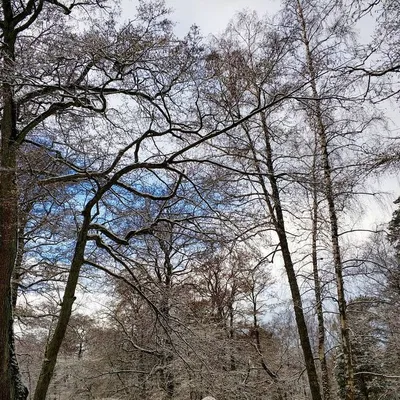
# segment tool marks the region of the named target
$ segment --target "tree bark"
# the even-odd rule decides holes
[[[294,267],[286,234],[283,212],[280,200],[279,191],[272,159],[272,151],[265,114],[261,114],[267,155],[267,166],[269,174],[269,179],[272,191],[272,196],[276,213],[275,224],[281,248],[282,255],[292,297],[297,327],[305,361],[311,395],[313,400],[322,400],[321,396],[319,383],[315,365],[313,352],[311,346],[303,309],[301,296]]]
[[[13,335],[12,320],[11,279],[17,251],[17,217],[15,175],[15,167],[10,159],[4,156],[4,146],[2,146],[1,168],[0,175],[0,364],[0,400],[10,400],[14,398],[12,389],[13,385],[11,367]],[[2,135],[4,135],[4,124],[2,124]],[[13,171],[9,171],[12,167]]]
[[[86,246],[88,233],[91,220],[91,206],[87,206],[83,213],[84,219],[78,235],[73,258],[61,306],[60,314],[53,334],[46,348],[45,355],[36,387],[33,400],[45,400],[54,371],[57,360],[58,354],[66,332],[70,318],[73,304],[75,300],[75,293],[80,273],[81,268],[84,263],[84,254]],[[89,203],[92,205],[94,200]]]
[[[19,211],[19,224],[17,236],[17,253],[12,278],[12,291],[11,289],[12,307],[14,311],[17,304],[18,291],[23,275],[22,265],[24,257],[25,247],[26,242],[25,237],[25,229],[27,222],[29,213],[30,213],[33,207],[33,203],[29,203],[28,207],[25,210]]]
[[[325,197],[328,204],[331,234],[332,249],[336,280],[337,290],[337,297],[339,312],[341,341],[345,364],[346,376],[346,400],[354,400],[355,396],[354,373],[351,355],[351,346],[346,311],[347,304],[346,303],[344,287],[343,270],[339,241],[338,226],[338,220],[336,211],[330,162],[328,148],[327,133],[323,118],[323,113],[321,107],[321,102],[316,84],[317,76],[315,71],[314,62],[307,31],[307,25],[300,0],[297,0],[298,16],[301,26],[306,55],[308,72],[309,75],[314,105],[313,110],[313,117],[316,123],[316,127],[318,138],[323,170],[325,193]]]
[[[159,278],[159,282],[162,289],[160,304],[160,311],[163,321],[163,328],[165,337],[163,339],[164,347],[160,349],[162,354],[161,358],[162,368],[160,374],[162,386],[165,392],[165,399],[173,399],[175,391],[175,377],[172,368],[172,364],[174,359],[173,352],[173,346],[171,336],[170,318],[171,298],[173,271],[173,266],[171,258],[173,231],[173,225],[169,225],[166,234],[167,238],[160,238],[159,243],[164,256],[163,271],[164,276],[160,275]]]
[[[279,192],[278,184],[273,163],[273,157],[269,131],[266,119],[265,113],[260,113],[261,125],[264,134],[266,163],[268,175],[268,179],[272,193],[269,193],[262,173],[261,172],[257,155],[248,132],[247,133],[257,171],[259,175],[259,182],[261,186],[264,198],[267,204],[274,228],[277,234],[287,276],[294,308],[295,318],[306,368],[309,384],[310,392],[312,400],[322,400],[319,382],[308,332],[303,309],[301,296],[287,238],[283,212]]]
[[[2,0],[3,19],[2,30],[3,35],[2,50],[2,57],[3,67],[1,73],[3,82],[1,95],[2,99],[1,138],[0,161],[0,400],[7,400],[15,399],[22,400],[27,397],[27,389],[22,385],[15,353],[14,343],[12,307],[12,293],[11,282],[17,254],[18,246],[18,196],[16,178],[16,170],[17,130],[16,126],[17,116],[13,88],[14,63],[15,59],[15,45],[16,35],[14,27],[12,4],[10,0]]]
[[[316,310],[318,325],[318,352],[321,370],[321,380],[324,400],[330,400],[331,398],[329,374],[326,357],[325,334],[324,318],[322,302],[322,292],[318,266],[318,254],[317,250],[318,228],[318,199],[316,173],[316,153],[314,157],[312,178],[313,176],[313,185],[312,189],[313,193],[312,224],[312,259],[313,271],[314,289],[316,304]]]

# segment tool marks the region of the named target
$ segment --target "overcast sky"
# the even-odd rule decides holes
[[[267,14],[272,16],[279,8],[280,4],[280,0],[166,0],[166,5],[173,10],[171,19],[176,22],[176,33],[181,36],[188,32],[189,28],[194,24],[198,25],[201,29],[202,34],[206,36],[209,34],[217,34],[223,31],[236,12],[246,9],[251,10],[256,10],[260,16]],[[134,16],[136,7],[138,2],[135,0],[123,0],[122,2],[124,13],[126,12],[130,16]]]
[[[203,36],[214,34],[222,33],[236,13],[245,9],[250,10],[255,10],[261,16],[266,14],[272,16],[280,9],[281,0],[165,0],[167,7],[172,9],[171,19],[176,23],[175,32],[180,36],[184,36],[192,25],[195,24],[199,26]],[[390,206],[391,202],[398,197],[400,189],[400,178],[398,174],[394,174],[389,177],[381,178],[379,184],[376,181],[377,190],[382,190],[388,193],[388,208],[386,214],[378,217],[373,213],[369,213],[368,223],[371,224],[371,218],[378,220],[389,220],[394,205]],[[368,42],[373,31],[374,25],[373,17],[365,19],[354,28],[359,35],[362,41]],[[123,16],[127,19],[133,18],[136,13],[136,8],[138,4],[138,0],[122,0]],[[391,104],[382,104],[381,106],[389,109],[389,115],[393,120],[392,128],[398,130],[400,129],[400,122],[397,106],[394,111]]]

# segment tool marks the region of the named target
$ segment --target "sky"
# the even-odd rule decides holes
[[[203,36],[216,35],[222,33],[236,13],[246,9],[251,11],[255,10],[261,17],[266,14],[272,16],[280,9],[280,0],[166,0],[166,6],[172,9],[171,19],[176,23],[175,32],[180,36],[184,36],[193,24],[198,25]],[[352,219],[358,218],[357,223],[357,228],[374,228],[381,223],[390,220],[392,211],[395,207],[392,202],[400,195],[400,181],[399,174],[394,173],[389,176],[379,178],[372,182],[377,191],[384,191],[387,195],[379,198],[380,204],[376,203],[374,199],[370,198],[364,204],[364,208],[356,215]],[[81,313],[91,315],[95,312],[103,309],[109,299],[108,294],[97,292],[93,294],[79,290],[77,295],[78,299],[75,306]],[[123,17],[127,20],[133,18],[136,13],[137,0],[122,0]],[[289,296],[287,287],[281,283],[286,279],[282,271],[274,271],[274,275],[280,284],[275,290],[279,293],[278,297],[281,299]],[[361,36],[367,40],[372,31],[372,26],[365,23],[360,28]],[[398,108],[390,111],[391,117],[396,120],[395,125],[400,126],[398,119]],[[33,295],[24,299],[29,302],[42,300]],[[361,233],[352,239],[355,240],[365,238],[365,234]],[[21,297],[20,301],[25,300]]]
[[[245,10],[256,11],[260,16],[267,15],[271,16],[278,12],[281,4],[281,0],[165,0],[166,6],[172,10],[171,19],[176,23],[175,31],[178,36],[184,36],[193,24],[199,26],[202,35],[206,37],[210,35],[217,35],[222,33],[236,13]],[[394,209],[393,201],[398,198],[400,191],[400,175],[395,173],[390,175],[382,176],[373,182],[374,191],[385,193],[383,206],[381,197],[379,205],[374,201],[366,201],[364,211],[358,217],[358,224],[369,226],[378,225],[389,220]],[[370,39],[374,29],[374,19],[367,17],[354,27],[362,42],[367,43]],[[135,16],[138,0],[122,0],[123,19],[129,19]],[[393,108],[393,104],[386,104],[387,112],[392,121],[390,124],[392,129],[400,132],[400,120],[397,107]],[[380,212],[376,213],[377,208]]]
[[[272,16],[280,7],[280,0],[166,0],[167,7],[172,9],[171,19],[176,22],[175,32],[180,36],[185,35],[191,26],[195,24],[200,27],[201,31],[204,36],[221,33],[236,13],[245,9],[257,11],[260,16],[267,14]],[[122,7],[127,16],[134,16],[138,0],[122,0]]]
[[[281,4],[280,0],[165,0],[166,6],[172,10],[170,18],[175,24],[175,33],[182,38],[189,30],[192,25],[199,26],[201,34],[206,37],[210,35],[219,35],[223,32],[236,13],[244,10],[255,11],[261,16],[267,15],[271,16],[278,12]],[[386,193],[377,200],[373,197],[363,202],[363,207],[345,221],[348,225],[360,229],[376,229],[384,222],[389,221],[394,208],[393,201],[400,195],[400,178],[398,173],[379,177],[370,180],[375,192]],[[102,308],[102,304],[108,301],[107,295],[99,299],[98,294],[94,295],[81,293],[78,309],[84,313],[91,313]],[[134,18],[139,0],[121,0],[123,20],[128,20]],[[368,42],[373,31],[373,20],[365,20],[355,28],[360,35],[363,42]],[[394,120],[394,125],[397,129],[400,124],[397,108],[393,114],[391,109],[389,113]],[[364,240],[369,234],[360,232],[351,237],[353,241]],[[288,293],[287,288],[280,284],[280,297],[284,298]],[[281,271],[277,271],[277,280],[281,282],[285,279]],[[88,310],[84,304],[91,304]]]

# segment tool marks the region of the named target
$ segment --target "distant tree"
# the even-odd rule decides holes
[[[355,395],[357,399],[370,400],[382,398],[387,392],[386,380],[384,378],[385,373],[382,353],[385,347],[386,335],[384,325],[384,321],[379,318],[380,299],[376,299],[365,297],[360,297],[351,301],[348,306],[349,314],[349,326],[351,330],[352,352],[355,374]],[[337,372],[339,379],[339,388],[341,392],[345,390],[343,375],[343,363],[339,363]],[[340,394],[344,397],[344,393]]]

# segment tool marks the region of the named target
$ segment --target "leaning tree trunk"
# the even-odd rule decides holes
[[[321,108],[321,102],[317,88],[317,76],[315,70],[314,61],[308,36],[306,22],[300,0],[297,0],[298,10],[298,16],[301,26],[306,55],[308,72],[310,79],[313,101],[313,113],[312,117],[315,121],[318,138],[320,154],[322,163],[325,191],[325,197],[328,205],[331,233],[332,252],[335,271],[337,290],[337,297],[339,312],[341,341],[346,373],[346,400],[354,400],[355,396],[354,371],[352,362],[350,338],[347,320],[346,309],[346,303],[344,287],[343,270],[339,241],[338,226],[338,219],[335,206],[335,201],[328,147],[327,133],[323,118],[323,112]]]
[[[91,220],[91,206],[87,206],[83,213],[84,219],[77,238],[74,255],[68,277],[57,323],[53,334],[46,347],[45,354],[33,399],[36,400],[45,400],[54,371],[56,364],[60,348],[64,339],[72,311],[73,304],[75,300],[75,293],[79,278],[81,268],[84,263],[84,256],[88,233]],[[94,203],[93,199],[90,204]]]
[[[264,134],[265,148],[265,157],[269,183],[272,193],[269,192],[260,167],[256,151],[253,145],[249,132],[246,132],[251,149],[263,194],[265,200],[271,217],[273,225],[278,237],[282,256],[292,298],[297,329],[304,358],[311,396],[311,400],[322,400],[318,377],[304,313],[300,291],[286,233],[283,211],[280,198],[278,183],[275,172],[270,135],[266,119],[265,113],[260,113],[261,125]]]

